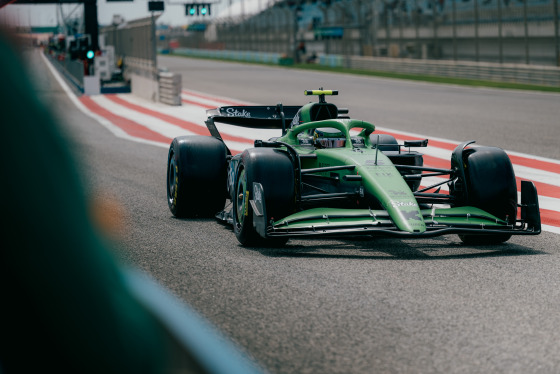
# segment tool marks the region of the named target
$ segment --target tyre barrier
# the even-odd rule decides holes
[[[159,72],[159,98],[160,102],[170,105],[179,106],[181,105],[181,98],[182,82],[181,75],[175,73],[167,72]]]

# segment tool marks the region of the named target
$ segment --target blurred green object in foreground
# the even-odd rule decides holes
[[[0,253],[0,373],[56,372],[89,373],[158,373],[177,372],[200,373],[257,373],[257,369],[200,318],[145,275],[117,263],[111,252],[112,246],[97,230],[91,219],[77,164],[73,160],[67,142],[61,134],[53,116],[39,100],[6,33],[0,32],[0,113],[2,120],[3,143],[0,147],[1,172],[0,199],[2,249]]]
[[[43,372],[150,373],[166,372],[165,342],[163,334],[153,316],[138,303],[125,286],[122,274],[103,239],[96,231],[89,218],[85,196],[74,161],[52,115],[38,99],[19,58],[4,34],[0,34],[0,102],[2,121],[3,143],[0,147],[2,178],[0,185],[1,222],[3,247],[0,253],[0,278],[2,301],[0,320],[0,370],[7,372],[31,372],[39,369]]]

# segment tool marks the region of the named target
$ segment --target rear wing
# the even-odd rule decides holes
[[[207,119],[205,122],[210,133],[213,137],[223,141],[219,132],[216,127],[215,123],[223,123],[238,126],[259,129],[277,129],[282,130],[282,135],[285,134],[287,128],[301,107],[299,106],[283,106],[281,103],[273,106],[226,106],[213,109],[207,110]]]
[[[282,131],[283,136],[301,107],[302,106],[284,106],[280,104],[268,106],[225,106],[207,110],[207,119],[205,122],[208,129],[213,137],[222,140],[221,136],[214,123],[221,123],[250,128],[261,129],[278,129]],[[347,118],[348,109],[338,109],[339,118]]]
[[[302,106],[283,106],[279,104],[271,106],[226,106],[208,110],[207,111],[208,120],[212,120],[213,122],[224,123],[244,127],[264,129],[282,129],[282,113],[284,113],[284,121],[289,124]]]

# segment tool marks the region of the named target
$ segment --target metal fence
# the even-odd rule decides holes
[[[123,59],[125,74],[131,72],[149,77],[157,77],[156,50],[155,32],[154,28],[156,18],[148,17],[117,25],[112,25],[101,28],[100,33],[105,38],[105,44],[114,46],[116,59]]]
[[[397,58],[432,59],[513,63],[560,66],[559,13],[559,0],[341,0],[337,1],[325,0],[309,1],[292,0],[279,2],[252,16],[216,19],[204,25],[203,31],[184,32],[178,37],[180,47],[270,52],[287,54],[297,60],[312,53],[360,56],[383,56]]]
[[[397,73],[427,75],[502,82],[508,82],[526,84],[534,84],[548,86],[560,86],[560,68],[552,66],[482,62],[438,60],[423,60],[400,58],[362,56],[324,55],[318,56],[316,63],[322,66]],[[218,50],[179,48],[174,50],[174,54],[192,57],[215,58],[237,61],[282,64],[283,56],[277,53],[246,51]]]

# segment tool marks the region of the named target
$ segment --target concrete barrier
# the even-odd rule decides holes
[[[126,80],[130,80],[131,84],[131,92],[135,95],[155,102],[159,101],[159,90],[155,68],[151,60],[129,57],[124,57],[124,70],[123,74]]]
[[[505,64],[482,62],[423,60],[353,56],[349,56],[347,60],[348,68],[364,70],[410,74],[428,75],[446,77],[528,84],[552,86],[560,86],[560,68],[551,66],[544,66],[520,64]],[[342,58],[338,67],[342,67]]]
[[[158,82],[150,77],[145,76],[133,73],[129,74],[131,85],[131,92],[135,95],[142,98],[156,102],[159,101],[159,91]]]
[[[173,50],[173,54],[196,57],[209,58],[223,59],[239,61],[252,62],[266,63],[279,64],[281,57],[281,53],[270,53],[266,52],[244,51],[222,50],[210,50],[186,48],[178,48]]]

